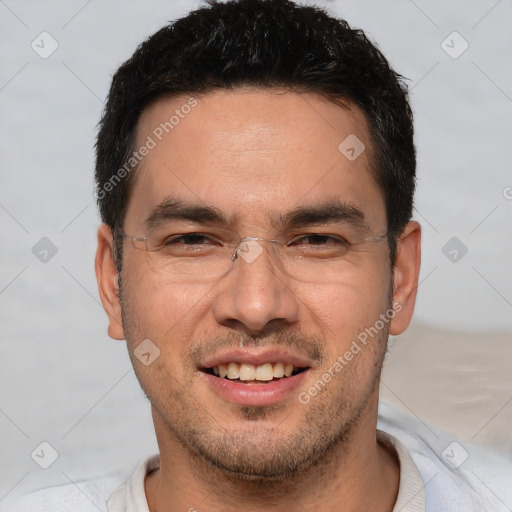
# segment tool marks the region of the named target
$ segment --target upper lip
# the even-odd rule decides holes
[[[202,368],[212,368],[221,365],[226,365],[232,362],[250,364],[256,366],[262,365],[266,363],[291,363],[294,367],[303,368],[312,366],[311,362],[308,358],[292,352],[275,349],[244,349],[232,350],[214,355],[207,359],[199,366]]]

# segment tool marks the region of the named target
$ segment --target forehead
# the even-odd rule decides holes
[[[370,225],[377,223],[379,228],[386,227],[383,197],[370,172],[372,147],[365,117],[353,104],[342,107],[316,94],[308,93],[301,94],[271,89],[240,88],[233,91],[217,91],[198,96],[184,96],[158,100],[143,112],[137,126],[135,148],[150,147],[135,172],[125,225],[140,225],[155,207],[171,195],[188,201],[211,205],[254,226],[263,226],[267,217],[302,204],[311,205],[333,196],[364,211]]]

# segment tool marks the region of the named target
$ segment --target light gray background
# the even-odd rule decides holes
[[[94,134],[113,73],[147,35],[201,3],[193,1],[31,1],[0,0],[0,149],[1,161],[0,216],[1,256],[0,279],[0,509],[4,497],[52,483],[74,481],[119,470],[127,475],[139,460],[156,449],[148,404],[133,374],[123,342],[110,341],[106,333],[106,317],[99,302],[93,268],[95,234],[99,221],[93,196]],[[450,1],[317,1],[333,13],[364,29],[379,45],[397,71],[410,79],[411,97],[415,117],[419,175],[415,217],[423,226],[423,263],[416,314],[416,320],[461,331],[500,331],[512,339],[512,122],[512,29],[512,4],[510,0]],[[46,471],[37,466],[29,454],[44,440],[59,452],[58,460]],[[45,60],[30,47],[45,30],[58,42],[58,49]],[[443,41],[456,30],[470,46],[455,60],[442,48]],[[48,237],[59,251],[44,264],[31,251],[42,237]],[[469,249],[466,255],[454,264],[441,250],[455,236]],[[457,52],[462,42],[452,36],[446,42]]]

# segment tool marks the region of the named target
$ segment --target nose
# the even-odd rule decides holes
[[[260,333],[269,327],[269,323],[276,324],[272,328],[285,326],[298,322],[299,310],[299,300],[293,289],[293,284],[290,280],[275,264],[275,256],[270,245],[253,242],[239,246],[238,250],[233,259],[233,267],[224,277],[220,290],[213,303],[213,313],[217,322],[222,325],[233,328],[239,328],[242,324],[245,329],[253,333]]]

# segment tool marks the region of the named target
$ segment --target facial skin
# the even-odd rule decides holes
[[[109,318],[109,336],[126,341],[137,376],[150,401],[161,455],[161,469],[146,479],[146,491],[151,511],[160,510],[254,510],[286,510],[303,507],[308,510],[392,510],[398,487],[398,466],[395,456],[376,442],[375,435],[380,371],[389,333],[397,335],[407,327],[413,311],[420,263],[420,228],[411,221],[400,240],[394,272],[390,270],[388,241],[375,242],[348,262],[336,279],[304,282],[281,273],[266,250],[252,264],[240,260],[222,277],[195,279],[174,278],[154,271],[145,251],[135,248],[128,239],[124,244],[121,296],[116,285],[118,277],[111,253],[111,233],[105,225],[99,229],[96,268],[101,298]],[[138,169],[124,223],[123,231],[133,237],[145,235],[144,221],[158,204],[172,196],[191,203],[214,206],[233,222],[226,229],[241,237],[282,238],[271,219],[298,206],[314,206],[333,198],[360,209],[372,235],[387,233],[384,198],[369,170],[373,149],[364,115],[354,106],[344,109],[315,94],[245,88],[197,96],[198,104],[144,159]],[[309,369],[302,375],[299,387],[271,406],[249,406],[231,402],[214,389],[199,366],[208,358],[229,349],[241,349],[255,355],[268,347],[293,352],[308,362]],[[401,311],[306,405],[296,398],[324,375],[364,329],[374,325],[381,315],[392,308],[392,303],[400,303]],[[144,111],[138,125],[136,147],[140,147],[157,126],[166,121],[188,98],[161,99]],[[337,148],[349,134],[355,134],[367,148],[355,161],[349,161]],[[161,350],[158,358],[146,367],[132,353],[147,338]],[[188,222],[186,231],[219,234],[218,228]],[[306,227],[297,233],[329,233],[329,226]]]

